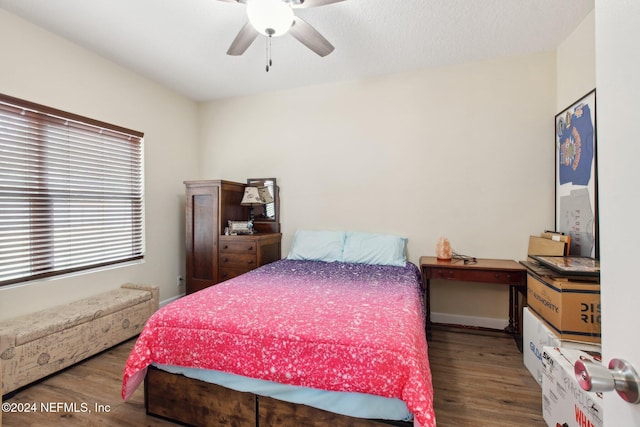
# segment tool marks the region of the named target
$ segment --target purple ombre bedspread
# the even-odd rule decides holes
[[[431,374],[428,360],[419,272],[416,266],[410,263],[403,267],[312,261],[294,261],[285,259],[262,267],[240,276],[184,297],[160,309],[150,318],[138,339],[126,363],[121,396],[129,398],[143,379],[148,365],[154,363],[217,370],[253,378],[332,391],[346,391],[372,394],[403,400],[422,427],[435,425]]]

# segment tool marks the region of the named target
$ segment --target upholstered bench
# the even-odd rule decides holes
[[[126,284],[120,288],[77,301],[0,322],[0,365],[2,369],[2,393],[6,394],[109,348],[139,334],[148,318],[159,308],[159,288],[154,287]]]

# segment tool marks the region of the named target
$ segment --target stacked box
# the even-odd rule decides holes
[[[574,370],[574,365],[577,360],[583,360],[600,363],[600,353],[586,352],[580,350],[546,346],[543,350],[543,357],[546,363],[543,377],[542,392],[542,407],[544,419],[548,426],[585,427],[603,427],[602,398],[602,393],[587,392],[580,387],[575,377]]]
[[[529,271],[527,278],[527,303],[532,311],[545,320],[552,330],[560,339],[594,343],[601,343],[600,283],[576,281],[563,278],[540,276]]]
[[[523,360],[525,366],[536,380],[541,387],[544,370],[543,347],[548,346],[576,349],[587,351],[591,351],[600,352],[600,345],[596,344],[584,343],[562,340],[552,331],[547,323],[536,315],[527,306],[523,310]]]

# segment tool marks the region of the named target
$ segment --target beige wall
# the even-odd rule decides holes
[[[183,179],[218,178],[243,181],[249,177],[276,177],[281,188],[285,256],[295,230],[303,228],[360,230],[400,234],[409,237],[409,259],[417,263],[420,255],[434,255],[437,237],[448,236],[456,252],[482,257],[521,259],[526,255],[527,236],[553,226],[553,117],[557,111],[594,87],[584,73],[578,81],[572,75],[593,54],[591,45],[579,41],[583,32],[593,33],[593,16],[588,18],[556,53],[546,53],[411,72],[358,81],[330,84],[197,105],[154,83],[0,10],[0,39],[20,39],[20,44],[5,44],[2,63],[16,66],[0,67],[0,92],[145,132],[146,228],[147,257],[142,264],[0,290],[0,319],[74,299],[131,281],[161,285],[161,301],[179,294],[174,278],[184,270],[183,217]],[[433,319],[491,326],[505,322],[507,291],[500,286],[434,283],[432,299]]]
[[[562,111],[596,87],[595,42],[595,13],[593,10],[562,44],[557,48],[557,97],[556,112]]]
[[[30,24],[0,9],[0,38],[3,42],[0,72],[0,92],[12,96],[145,132],[146,257],[143,263],[59,279],[36,282],[21,286],[0,289],[0,319],[6,318],[62,303],[119,286],[127,282],[154,284],[161,287],[161,299],[167,299],[177,295],[176,277],[184,268],[183,217],[184,189],[182,181],[191,176],[197,165],[197,107],[195,103],[100,57]]]
[[[249,177],[276,177],[281,188],[282,209],[283,251],[286,256],[294,231],[305,228],[357,230],[397,234],[409,237],[409,259],[417,264],[420,255],[434,255],[438,236],[448,236],[455,252],[481,257],[524,259],[529,235],[553,226],[553,118],[556,107],[556,65],[554,52],[541,54],[411,72],[364,80],[324,85],[207,103],[202,106],[202,146],[201,167],[203,178],[245,179]],[[448,283],[434,283],[431,310],[443,314],[505,320],[507,312],[507,293],[504,287],[489,285],[452,286]],[[478,323],[487,319],[462,319]]]

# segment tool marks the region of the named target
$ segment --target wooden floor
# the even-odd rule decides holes
[[[438,427],[529,427],[546,426],[542,414],[542,403],[541,388],[523,364],[522,354],[518,350],[514,339],[501,333],[484,332],[455,329],[435,329],[429,342],[429,357],[432,370],[434,393],[434,404]]]
[[[432,369],[437,423],[439,427],[545,426],[541,411],[541,389],[522,364],[522,358],[512,338],[499,333],[485,333],[456,329],[440,328],[434,330],[429,346],[429,355]],[[35,405],[36,412],[3,413],[2,427],[49,426],[172,426],[176,424],[145,415],[142,385],[128,402],[120,400],[120,392],[123,366],[134,341],[131,340],[34,385],[20,391],[4,402]],[[43,404],[50,412],[43,412]]]

